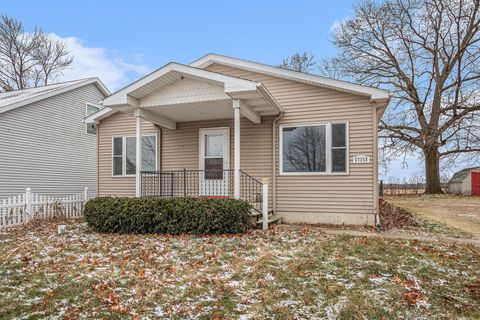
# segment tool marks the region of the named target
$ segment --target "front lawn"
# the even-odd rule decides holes
[[[472,246],[372,238],[356,238],[341,236],[328,236],[315,229],[290,230],[279,226],[265,233],[257,229],[245,235],[230,236],[102,235],[88,231],[83,223],[67,223],[67,234],[56,236],[56,223],[46,223],[0,234],[0,289],[1,299],[0,318],[29,318],[54,317],[71,319],[116,318],[152,319],[157,318],[218,318],[264,319],[319,318],[340,319],[423,318],[450,319],[459,317],[480,318],[480,249]]]

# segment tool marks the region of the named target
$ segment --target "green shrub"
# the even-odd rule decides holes
[[[250,227],[249,213],[252,207],[246,202],[233,199],[185,198],[165,198],[149,197],[139,198],[117,197],[97,197],[87,202],[84,212],[85,219],[88,225],[97,231],[107,233],[150,233],[173,234],[191,233],[202,234],[243,233]]]

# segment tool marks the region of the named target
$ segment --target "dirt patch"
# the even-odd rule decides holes
[[[404,209],[400,207],[395,206],[388,202],[380,200],[380,220],[382,224],[382,227],[384,230],[399,229],[407,227],[415,227],[420,225],[415,220],[411,213]]]

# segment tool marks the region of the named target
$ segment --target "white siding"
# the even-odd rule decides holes
[[[96,136],[85,133],[85,125],[82,121],[85,116],[85,102],[97,103],[105,97],[93,83],[89,85],[72,90],[44,100],[0,114],[0,197],[17,194],[24,191],[26,187],[31,187],[35,193],[72,193],[81,191],[87,185],[91,191],[96,190]]]
[[[472,195],[472,172],[480,172],[480,169],[471,169],[468,174],[462,182],[449,183],[448,188],[449,192],[453,194]]]

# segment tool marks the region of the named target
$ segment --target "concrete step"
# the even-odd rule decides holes
[[[277,214],[272,214],[268,216],[268,223],[270,224],[277,223],[281,223],[282,221],[282,216]],[[261,218],[256,222],[257,224],[257,226],[263,224],[263,219]]]
[[[254,217],[261,216],[262,214],[262,213],[257,211],[253,209],[252,209],[250,213],[250,216]]]

